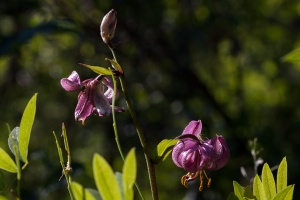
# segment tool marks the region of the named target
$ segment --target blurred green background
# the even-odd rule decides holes
[[[118,13],[118,24],[114,41],[117,56],[124,70],[130,94],[149,145],[153,149],[163,138],[174,138],[180,134],[189,121],[201,119],[204,127],[202,132],[205,137],[212,137],[216,134],[222,134],[227,140],[231,153],[231,159],[224,169],[207,173],[212,179],[211,188],[198,192],[199,179],[187,189],[180,184],[180,177],[187,172],[176,167],[170,158],[156,167],[158,187],[160,199],[225,199],[233,190],[232,181],[235,180],[245,186],[250,182],[240,174],[240,167],[244,166],[251,177],[253,162],[247,142],[257,137],[263,149],[261,156],[271,166],[276,166],[286,155],[289,168],[288,184],[299,184],[300,170],[299,146],[300,142],[300,65],[286,63],[282,61],[282,57],[300,45],[300,2],[296,0],[257,0],[249,1],[227,0],[222,1],[174,0],[149,1],[141,0],[113,0],[109,1],[91,0],[21,0],[0,1],[0,146],[9,152],[7,141],[8,135],[6,123],[13,127],[18,126],[25,106],[32,95],[38,91],[37,111],[29,148],[29,166],[23,171],[22,182],[22,191],[23,199],[69,199],[65,181],[57,181],[61,175],[61,168],[52,131],[60,135],[62,122],[66,123],[73,163],[73,179],[86,187],[95,188],[92,172],[92,155],[97,152],[104,156],[112,165],[115,170],[121,170],[122,163],[115,143],[111,116],[100,118],[94,115],[88,118],[84,126],[74,120],[74,111],[77,101],[77,93],[68,93],[62,89],[59,82],[61,78],[66,77],[75,69],[83,79],[97,76],[92,72],[76,63],[83,63],[108,67],[109,63],[104,58],[112,57],[108,49],[99,36],[99,26],[103,16],[113,7]],[[146,199],[150,199],[148,179],[145,168],[145,164],[140,145],[129,113],[125,112],[117,115],[121,144],[126,153],[132,146],[137,148],[139,173],[137,178]],[[16,187],[15,175],[3,172],[7,181],[7,189],[3,194],[12,198],[8,189]],[[116,104],[126,107],[122,94]],[[296,185],[294,199],[300,198],[300,193]]]

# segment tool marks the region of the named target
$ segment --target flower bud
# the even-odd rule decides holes
[[[105,15],[101,23],[100,30],[100,34],[104,42],[105,43],[107,44],[114,36],[116,26],[117,22],[117,12],[113,9],[112,9]]]

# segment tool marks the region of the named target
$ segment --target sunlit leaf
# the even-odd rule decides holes
[[[19,148],[21,157],[23,160],[23,161],[27,163],[28,146],[30,138],[32,126],[34,121],[36,109],[36,103],[37,93],[33,95],[33,96],[28,103],[23,113],[23,114],[20,125],[19,142]]]
[[[287,187],[280,191],[273,199],[274,200],[292,200],[293,198],[294,185],[291,185]]]
[[[17,167],[15,163],[7,153],[0,147],[0,168],[5,170],[9,172],[16,173],[17,171]]]
[[[8,198],[4,197],[5,196],[0,195],[0,200],[8,200]]]
[[[98,191],[94,189],[86,188],[85,191],[86,196],[86,200],[90,199],[101,200],[102,200],[102,199]]]
[[[276,194],[276,189],[274,177],[268,164],[266,162],[263,167],[262,174],[262,182],[266,198],[268,199],[272,199]]]
[[[113,60],[106,58],[106,60],[110,61],[112,65],[113,68],[121,73],[123,73],[122,67],[121,67],[119,63],[118,63],[114,60]]]
[[[282,190],[287,187],[287,164],[286,157],[284,157],[280,164],[278,168],[277,175],[277,193],[278,193]]]
[[[254,178],[253,187],[253,193],[257,200],[263,200],[267,198],[265,198],[264,189],[262,183],[260,180],[259,176],[257,174]]]
[[[2,172],[0,170],[0,192],[4,191],[6,186],[5,179]]]
[[[171,152],[173,147],[175,146],[178,141],[177,139],[164,139],[157,145],[155,155],[154,154],[153,159],[155,163],[159,163],[165,160]]]
[[[112,72],[110,70],[103,67],[95,66],[93,66],[85,64],[79,63],[79,65],[86,67],[90,69],[96,73],[102,75],[112,75]]]
[[[290,52],[282,58],[283,60],[284,61],[296,64],[300,64],[300,48],[296,48],[298,49],[295,49]]]
[[[245,190],[240,184],[235,181],[233,181],[234,193],[237,198],[241,200],[242,200],[244,196]]]
[[[130,200],[133,199],[133,186],[135,182],[136,176],[136,163],[135,150],[136,149],[132,148],[127,155],[124,163],[122,173],[123,171],[123,185],[124,195],[126,200]]]
[[[95,154],[93,158],[93,171],[94,177],[98,191],[99,191],[102,198],[106,200],[114,199],[115,200],[122,200],[121,195],[119,187],[113,173],[113,170],[104,158],[98,154]]]

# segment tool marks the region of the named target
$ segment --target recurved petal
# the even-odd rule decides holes
[[[183,165],[182,167],[181,162],[179,158],[180,154],[184,151],[182,151],[184,147],[184,143],[182,141],[178,141],[176,145],[173,147],[172,154],[172,159],[175,165],[181,168],[183,168]]]
[[[182,135],[187,134],[192,134],[198,137],[199,137],[199,136],[201,133],[202,128],[202,124],[201,120],[197,120],[199,121],[191,121],[185,128],[182,134]]]
[[[80,84],[81,84],[79,75],[78,74],[76,71],[73,71],[71,75],[67,78],[62,78],[60,82],[62,87],[67,91],[76,91],[80,89]]]
[[[182,154],[182,158],[181,159],[182,163],[181,163],[183,167],[186,171],[194,173],[202,169],[200,164],[202,157],[201,159],[201,155],[199,151],[200,150],[192,150],[190,149]]]

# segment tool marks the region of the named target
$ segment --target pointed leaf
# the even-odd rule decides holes
[[[17,167],[15,163],[7,153],[0,147],[0,168],[12,173],[16,173],[17,171]]]
[[[299,64],[300,62],[300,48],[296,48],[298,49],[295,49],[290,52],[282,58],[282,60],[288,62],[296,64]]]
[[[153,157],[154,163],[158,164],[159,163],[165,160],[171,152],[173,148],[176,144],[179,141],[176,139],[164,139],[157,145],[155,155]]]
[[[36,103],[37,93],[33,95],[33,96],[28,103],[23,113],[23,114],[20,125],[19,142],[19,147],[21,158],[27,163],[28,146],[30,138],[31,131],[35,116],[36,108]]]
[[[265,194],[267,199],[272,199],[276,194],[276,190],[275,181],[273,175],[269,166],[266,162],[263,167],[262,174],[262,182],[264,189]]]
[[[104,200],[108,200],[112,199],[117,200],[121,200],[121,194],[116,180],[114,176],[112,168],[110,166],[104,158],[98,154],[95,154],[93,158],[93,171],[94,177],[98,191],[99,191],[101,196]]]
[[[280,191],[273,199],[274,200],[292,200],[293,198],[294,185],[291,185],[287,187]]]
[[[79,200],[83,199],[83,195],[84,189],[82,185],[76,182],[72,182],[71,187],[72,185],[72,190],[75,200]]]
[[[280,164],[278,168],[277,177],[277,193],[278,193],[282,190],[287,187],[287,164],[286,157],[284,157]]]
[[[122,74],[123,74],[123,72],[122,68],[119,64],[119,63],[114,60],[113,60],[106,58],[106,60],[110,61],[113,68],[118,71]]]
[[[238,182],[234,181],[233,180],[234,193],[237,198],[241,200],[242,200],[244,196],[245,190]]]
[[[110,70],[103,67],[95,66],[93,66],[85,64],[79,63],[79,65],[86,67],[90,69],[96,73],[102,75],[112,75],[112,72]]]
[[[263,186],[258,175],[257,174],[254,178],[253,187],[253,193],[257,200],[262,200],[266,199]]]
[[[130,200],[133,199],[133,186],[135,182],[136,176],[136,163],[135,150],[136,149],[132,148],[127,155],[123,166],[123,187],[124,195],[126,200]]]

